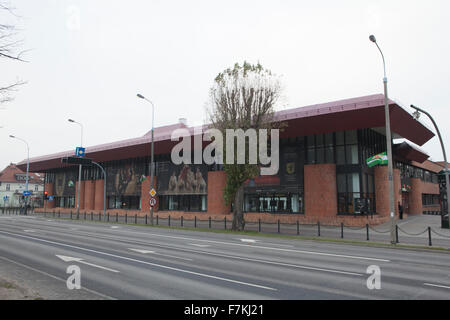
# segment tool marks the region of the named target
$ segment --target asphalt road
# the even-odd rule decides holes
[[[57,220],[42,217],[0,216],[0,266],[18,275],[34,289],[53,293],[49,297],[53,299],[192,299],[196,300],[225,299],[235,300],[298,299],[450,299],[450,254],[445,252],[381,248],[300,240],[253,237],[236,234],[224,234],[123,225],[117,225],[99,222]],[[68,289],[66,281],[72,274],[67,272],[68,267],[74,265],[80,268],[81,289]],[[367,280],[373,273],[367,273],[368,266],[377,266],[380,270],[380,289],[368,289]]]

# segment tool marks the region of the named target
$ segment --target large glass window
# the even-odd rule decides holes
[[[246,194],[244,197],[244,212],[262,212],[285,213],[303,213],[304,208],[303,203],[303,194],[293,193],[294,194],[289,193],[285,194],[281,193],[280,194],[276,193],[277,194]]]
[[[368,174],[352,173],[341,173],[337,175],[338,206],[338,213],[343,214],[366,214],[375,212],[374,190],[373,181],[373,176]]]
[[[71,197],[55,197],[54,199],[55,205],[56,207],[65,208],[74,208],[75,206],[75,197],[73,196]]]
[[[108,208],[111,209],[120,209],[139,210],[141,207],[141,200],[139,196],[111,196],[109,197],[108,198]]]
[[[189,211],[200,212],[207,211],[207,195],[163,195],[159,197],[159,210],[164,211]]]

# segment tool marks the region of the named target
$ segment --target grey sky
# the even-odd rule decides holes
[[[17,14],[21,16],[17,23],[24,41],[24,49],[32,49],[24,56],[29,62],[0,61],[0,86],[20,78],[28,82],[15,95],[15,101],[2,106],[6,110],[0,110],[0,171],[11,162],[18,162],[26,158],[26,145],[7,136],[13,134],[30,142],[30,157],[74,149],[80,142],[79,126],[67,122],[68,117],[84,124],[84,147],[141,136],[151,127],[151,106],[135,96],[139,91],[155,103],[155,126],[176,123],[180,117],[187,117],[189,125],[202,124],[205,119],[205,105],[214,77],[222,70],[244,60],[254,63],[258,62],[280,75],[284,88],[284,98],[279,108],[290,108],[383,92],[381,55],[367,37],[374,33],[386,57],[390,97],[406,106],[414,104],[428,110],[438,122],[445,142],[450,139],[449,119],[450,46],[448,38],[450,27],[450,4],[448,0],[414,1],[391,0],[387,1],[233,1],[143,1],[12,0]],[[437,137],[421,147],[435,160],[443,159]],[[432,127],[424,116],[422,121]]]

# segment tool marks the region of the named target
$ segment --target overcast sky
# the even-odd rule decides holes
[[[139,91],[155,103],[155,126],[176,123],[180,117],[186,117],[189,125],[203,124],[205,117],[205,104],[208,100],[208,91],[218,73],[236,62],[258,62],[280,76],[284,87],[284,98],[278,109],[298,107],[383,92],[383,73],[381,55],[368,38],[370,34],[375,34],[386,58],[390,97],[408,107],[411,103],[428,110],[436,120],[449,147],[450,132],[449,125],[450,45],[448,33],[450,29],[450,4],[449,0],[409,1],[392,0],[386,1],[301,1],[191,0],[187,1],[151,0],[134,1],[90,0],[10,0],[20,17],[12,19],[21,30],[19,37],[23,39],[23,49],[30,49],[24,57],[29,63],[0,60],[0,87],[18,79],[28,82],[15,93],[15,101],[1,106],[0,118],[0,171],[11,162],[19,162],[26,158],[26,146],[19,141],[8,137],[11,133],[28,141],[31,157],[74,149],[80,142],[80,126],[67,122],[68,117],[84,124],[84,147],[141,136],[151,129],[151,106],[135,96]],[[435,160],[443,159],[439,143],[436,137],[422,147]],[[434,128],[424,115],[423,122]],[[5,19],[5,14],[1,12],[0,19]]]

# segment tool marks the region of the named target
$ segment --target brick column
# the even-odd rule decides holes
[[[388,166],[376,166],[374,169],[375,191],[376,205],[376,209],[377,213],[381,216],[389,216],[390,212],[390,201],[388,177]],[[401,201],[401,191],[400,170],[395,168],[393,172],[394,176],[394,206],[396,215],[398,215],[398,202]]]
[[[222,214],[226,215],[230,214],[231,205],[225,205],[224,197],[223,196],[226,183],[226,173],[223,171],[209,171],[207,184],[208,194],[207,204],[208,206],[207,210],[208,214]]]
[[[94,187],[94,210],[103,210],[104,208],[104,180],[95,180]]]
[[[95,189],[95,181],[91,180],[87,180],[89,181],[85,181],[84,192],[84,209],[87,210],[92,210],[94,209]]]
[[[318,220],[323,217],[336,217],[337,213],[337,195],[336,172],[336,164],[313,164],[313,165],[304,165],[304,176],[305,216],[313,217],[317,217]]]

